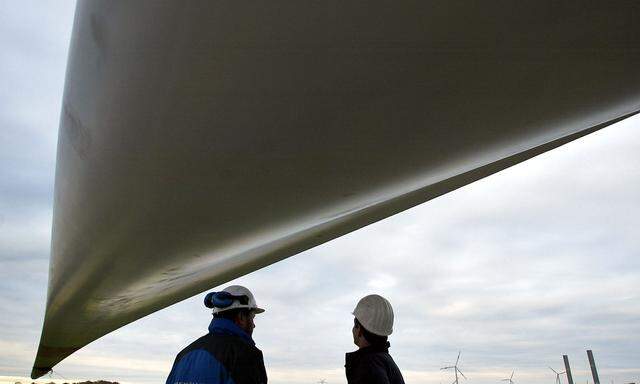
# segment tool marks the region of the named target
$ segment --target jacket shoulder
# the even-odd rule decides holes
[[[361,383],[374,384],[404,384],[404,381],[400,371],[392,357],[387,353],[372,353],[364,355],[359,362],[356,375]]]
[[[179,353],[174,364],[174,370],[178,367],[188,366],[191,371],[200,371],[204,369],[210,371],[217,371],[225,373],[218,375],[222,380],[226,374],[237,384],[243,384],[247,383],[256,384],[266,383],[267,381],[262,352],[256,347],[245,342],[238,337],[230,335],[220,335],[208,334],[193,342]],[[217,364],[221,367],[212,367]],[[226,381],[219,381],[226,384]],[[209,362],[207,358],[214,362]]]

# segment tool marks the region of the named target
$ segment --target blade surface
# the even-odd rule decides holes
[[[557,1],[481,2],[401,2],[340,0],[313,3],[296,0],[258,3],[221,0],[216,2],[194,1],[78,2],[70,50],[58,144],[49,284],[44,326],[31,377],[38,378],[67,356],[92,341],[147,314],[463,186],[635,114],[640,107],[640,24],[632,16],[640,13],[640,2],[592,2],[574,6]]]

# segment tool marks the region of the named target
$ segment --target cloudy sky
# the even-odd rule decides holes
[[[556,378],[547,367],[562,368],[562,354],[569,354],[576,383],[585,384],[590,378],[585,350],[594,349],[602,383],[640,381],[640,119],[633,118],[390,218],[236,280],[252,289],[267,312],[257,318],[254,337],[263,351],[271,383],[313,383],[323,378],[329,383],[344,383],[344,353],[355,348],[351,341],[352,308],[361,296],[375,292],[388,297],[397,315],[391,350],[408,383],[449,384],[452,375],[438,370],[462,351],[461,367],[471,383],[497,383],[515,370],[515,383],[551,383]],[[74,6],[73,2],[5,2],[0,11],[0,306],[0,383],[30,373],[39,339],[46,295],[56,143],[66,60]],[[53,378],[109,379],[132,383],[162,383],[177,352],[205,331],[211,316],[197,296],[129,325],[87,346],[57,366]]]

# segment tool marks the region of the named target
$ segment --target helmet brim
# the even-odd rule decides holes
[[[264,309],[256,307],[236,306],[237,307],[219,308],[214,308],[212,313],[215,314],[231,310],[238,309],[248,309],[255,314],[260,314],[266,311]]]

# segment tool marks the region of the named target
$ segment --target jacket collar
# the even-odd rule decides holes
[[[244,341],[251,345],[255,345],[255,343],[250,335],[243,330],[232,321],[227,319],[221,318],[213,318],[208,328],[210,334],[219,335],[230,335],[240,337]]]
[[[357,351],[346,353],[346,362],[348,366],[352,362],[362,357],[362,356],[374,353],[387,353],[390,346],[389,341],[384,344],[380,345],[372,345],[358,349]]]

